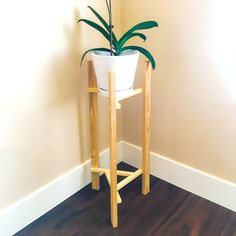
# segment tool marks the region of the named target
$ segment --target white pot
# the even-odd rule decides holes
[[[116,97],[122,97],[128,95],[132,92],[135,75],[138,61],[139,57],[139,52],[134,50],[129,50],[118,56],[111,56],[109,52],[93,51],[91,54],[96,76],[97,78],[97,82],[101,95],[108,96],[108,73],[112,71],[115,75],[116,81]]]

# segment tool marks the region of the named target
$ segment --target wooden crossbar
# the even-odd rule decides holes
[[[143,89],[141,88],[136,88],[138,89],[133,89],[129,95],[119,98],[118,96],[117,101],[121,101],[128,98],[136,95],[142,93]],[[99,93],[99,89],[95,87],[89,87],[88,89],[88,93]]]
[[[117,190],[119,190],[125,186],[136,178],[140,175],[142,174],[142,170],[140,169],[138,169],[138,170],[134,172],[123,180],[117,184]]]
[[[110,169],[100,168],[91,168],[91,171],[95,173],[101,173],[110,172]],[[117,175],[120,176],[128,176],[132,174],[133,174],[133,172],[127,171],[117,170]]]
[[[99,89],[94,87],[90,87],[89,89],[88,87],[88,93],[99,93]]]

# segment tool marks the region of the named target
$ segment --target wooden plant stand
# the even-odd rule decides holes
[[[118,191],[139,176],[142,175],[142,193],[146,195],[150,190],[150,100],[151,78],[151,65],[149,61],[146,62],[146,67],[145,78],[143,88],[134,89],[131,95],[116,99],[115,84],[115,76],[111,71],[108,76],[109,81],[109,118],[110,140],[110,169],[99,168],[98,130],[98,122],[97,95],[99,92],[96,81],[96,77],[93,66],[92,61],[88,61],[88,81],[89,103],[90,134],[91,144],[91,162],[92,184],[92,188],[95,190],[99,190],[100,186],[99,178],[100,174],[105,174],[106,177],[110,186],[111,221],[113,227],[118,227],[118,203],[123,202]],[[117,138],[116,109],[121,109],[120,101],[141,93],[143,94],[143,133],[142,156],[142,168],[134,172],[117,170]],[[117,175],[127,177],[120,182],[117,184]]]

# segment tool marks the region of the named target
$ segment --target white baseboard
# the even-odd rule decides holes
[[[42,187],[31,194],[25,197],[19,201],[8,207],[0,211],[0,236],[10,236],[16,233],[35,220],[58,205],[78,191],[91,182],[90,164],[90,160],[76,167]],[[100,164],[105,168],[109,166],[109,151],[108,149],[100,153]],[[118,142],[118,158],[120,162],[122,155],[122,144]]]
[[[151,174],[159,178],[177,186],[213,202],[229,209],[236,212],[236,184],[214,176],[204,172],[198,170],[191,167],[170,159],[161,155],[156,154],[151,152],[150,159],[150,170]],[[141,163],[141,148],[126,142],[122,142],[123,144],[123,156],[122,160],[128,164],[138,168]]]

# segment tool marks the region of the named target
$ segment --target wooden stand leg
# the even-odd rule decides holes
[[[150,190],[150,103],[151,83],[151,64],[148,60],[146,63],[146,72],[144,84],[143,95],[143,143],[142,164],[142,172],[143,170],[142,179],[142,193],[146,195]]]
[[[89,93],[89,109],[90,129],[91,149],[91,168],[95,167],[95,168],[99,167],[99,160],[98,139],[98,129],[97,112],[98,114],[97,107],[97,93]],[[92,61],[88,61],[88,84],[89,88],[97,88],[97,85],[96,78],[93,66]],[[92,188],[95,190],[99,190],[100,186],[99,175],[99,173],[92,173]]]
[[[110,191],[111,211],[111,222],[113,227],[117,227],[118,225],[118,216],[117,197],[117,155],[116,157],[117,152],[116,147],[117,139],[116,118],[116,103],[115,82],[115,77],[113,73],[109,73],[108,77],[109,91],[109,116],[110,136]]]

